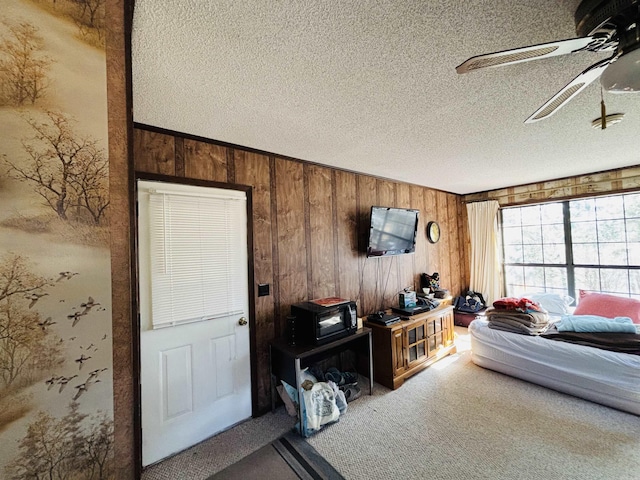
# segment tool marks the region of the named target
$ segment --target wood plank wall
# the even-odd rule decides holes
[[[519,205],[549,201],[558,201],[567,199],[636,191],[640,190],[640,165],[612,170],[517,186],[471,194],[464,196],[464,203],[479,201],[494,200],[498,201],[501,207]]]
[[[261,413],[270,407],[270,385],[268,371],[268,341],[284,333],[286,318],[292,303],[329,296],[337,296],[358,301],[358,315],[363,316],[397,302],[397,293],[404,287],[419,288],[421,273],[440,272],[442,286],[457,295],[468,286],[468,238],[466,212],[460,196],[422,187],[350,172],[180,134],[137,125],[134,131],[134,166],[136,171],[251,186],[253,190],[253,256],[255,284],[264,283],[271,285],[271,295],[255,298],[255,326],[258,404]],[[393,206],[419,209],[420,227],[415,254],[384,258],[366,258],[364,253],[368,232],[371,205]],[[431,219],[439,222],[443,234],[439,243],[431,244],[426,240],[425,226]]]

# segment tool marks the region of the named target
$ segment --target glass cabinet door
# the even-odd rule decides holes
[[[405,338],[407,343],[406,347],[408,366],[410,366],[414,363],[422,360],[427,354],[427,335],[425,322],[422,322],[406,328]]]
[[[444,317],[438,317],[427,321],[428,339],[428,356],[431,357],[436,355],[441,348],[447,344],[448,330],[446,326],[446,321]]]

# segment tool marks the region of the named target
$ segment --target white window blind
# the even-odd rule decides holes
[[[228,195],[202,195],[198,193],[170,192],[149,189],[149,228],[151,284],[151,314],[153,329],[185,323],[200,321],[236,314],[243,314],[243,293],[246,289],[246,276],[242,270],[246,268],[246,251],[246,228],[234,228],[238,218],[242,218],[246,209],[246,196],[230,190]]]

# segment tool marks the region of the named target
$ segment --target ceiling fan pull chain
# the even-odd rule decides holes
[[[606,109],[603,97],[603,89],[601,86],[601,129],[606,129]]]

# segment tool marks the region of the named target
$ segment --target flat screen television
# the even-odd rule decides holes
[[[371,210],[369,235],[366,253],[367,257],[375,257],[414,253],[418,226],[419,211],[413,209],[373,206]]]

